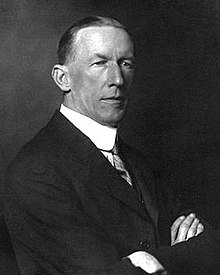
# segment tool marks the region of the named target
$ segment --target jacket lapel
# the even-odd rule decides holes
[[[92,143],[87,136],[86,136],[77,128],[64,116],[57,110],[52,118],[46,127],[46,129],[52,137],[56,139],[60,145],[65,147],[71,157],[75,162],[77,159],[77,163],[87,166],[89,162],[89,156],[90,151],[92,148]]]
[[[105,192],[109,193],[109,195],[122,202],[128,207],[134,211],[142,217],[146,219],[146,214],[145,210],[143,206],[139,201],[136,193],[132,186],[131,186],[121,177],[117,171],[109,162],[101,152],[97,148],[91,152],[92,154],[91,159],[94,159],[91,162],[91,173],[95,175],[95,179],[96,179],[93,183],[96,187],[100,188]]]
[[[146,166],[147,166],[145,162],[143,164],[143,161],[132,148],[127,148],[126,143],[125,145],[121,139],[120,144],[121,148],[122,146],[123,154],[130,167],[132,171],[132,173],[141,191],[142,196],[148,213],[151,218],[156,226],[157,226],[158,220],[158,212],[154,187],[155,189],[154,183],[154,179],[153,181],[152,175],[149,170]]]
[[[134,211],[143,218],[147,217],[145,208],[143,206],[139,201],[135,191],[118,173],[105,157],[90,140],[90,139],[81,132],[58,111],[56,111],[50,122],[48,124],[46,128],[50,135],[57,139],[59,143],[67,148],[67,150],[74,162],[74,170],[80,167],[80,171],[84,184],[88,184],[97,188],[101,189],[105,192],[109,193],[110,196],[122,202],[128,207]],[[139,173],[137,170],[137,175],[139,178]],[[150,200],[147,204],[151,205]]]

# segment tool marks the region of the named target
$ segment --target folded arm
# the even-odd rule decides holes
[[[194,213],[192,213],[186,216],[181,216],[175,220],[171,227],[171,245],[174,245],[181,242],[189,240],[190,238],[198,236],[198,235],[204,231],[204,227],[202,223],[199,220]]]

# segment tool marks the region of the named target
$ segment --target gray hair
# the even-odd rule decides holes
[[[116,20],[111,18],[98,16],[91,16],[80,20],[76,22],[67,29],[61,37],[60,41],[59,41],[57,53],[58,59],[59,64],[63,65],[69,62],[75,50],[74,44],[76,40],[76,38],[78,31],[84,28],[90,27],[97,26],[97,27],[110,26],[123,29],[128,33],[127,29],[120,23]]]

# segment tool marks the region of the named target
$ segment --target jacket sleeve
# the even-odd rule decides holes
[[[36,158],[28,158],[18,157],[10,167],[7,174],[5,184],[6,195],[5,200],[5,213],[7,225],[9,230],[21,273],[26,275],[45,274],[73,274],[78,275],[82,274],[95,275],[103,274],[108,275],[118,274],[136,275],[147,274],[142,269],[134,267],[128,259],[120,259],[118,252],[114,245],[110,242],[107,234],[97,226],[84,210],[83,205],[73,188],[70,188],[70,179],[59,168],[58,164],[52,165],[46,159]],[[72,181],[78,181],[75,177]]]
[[[173,246],[170,245],[170,229],[174,221],[181,215],[187,215],[194,211],[186,207],[174,194],[172,189],[169,185],[164,183],[150,171],[150,175],[146,175],[145,171],[149,171],[150,163],[145,156],[144,156],[138,151],[133,148],[129,147],[125,149],[130,152],[130,157],[135,159],[140,167],[143,167],[143,172],[147,185],[149,176],[151,175],[155,183],[155,188],[153,192],[156,198],[159,217],[158,228],[159,244],[157,248],[151,248],[147,251],[157,258],[159,261],[171,274],[178,275],[182,274],[187,275],[208,275],[210,274],[215,275],[219,274],[220,268],[220,254],[219,250],[220,246],[220,238],[218,230],[214,229],[196,213],[196,214],[205,227],[205,231],[201,234],[188,240],[189,241],[182,242]]]
[[[220,236],[219,231],[215,229],[198,215],[197,215],[205,227],[204,232],[197,236],[192,238],[187,241],[179,243],[173,246],[170,246],[170,242],[165,244],[151,252],[167,269],[173,272],[173,274],[215,274],[219,274],[220,268]],[[193,211],[190,209],[186,209],[179,199],[175,197],[170,187],[166,185],[162,189],[160,185],[157,194],[161,205],[159,205],[160,212],[163,217],[160,218],[164,221],[162,231],[165,230],[170,234],[170,228],[175,219],[181,215],[187,215]]]

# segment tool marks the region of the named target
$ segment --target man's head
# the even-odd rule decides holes
[[[69,28],[62,37],[59,44],[58,53],[59,64],[54,66],[52,75],[57,85],[65,92],[64,97],[64,104],[71,109],[87,116],[104,125],[116,127],[122,118],[125,112],[128,100],[128,94],[133,78],[133,68],[134,64],[133,45],[131,38],[122,25],[118,22],[112,19],[100,17],[90,17],[80,21]]]

